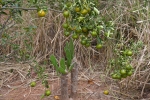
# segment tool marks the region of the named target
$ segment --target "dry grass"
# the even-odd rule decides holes
[[[80,64],[80,68],[82,73],[87,70],[92,69],[91,75],[85,75],[90,79],[91,79],[95,71],[99,72],[106,71],[106,74],[103,73],[102,76],[105,77],[101,79],[107,83],[104,78],[109,79],[108,83],[111,84],[110,89],[114,92],[113,96],[122,98],[123,97],[128,97],[134,99],[130,91],[137,91],[137,89],[140,89],[140,93],[141,97],[143,96],[145,91],[150,87],[150,57],[150,16],[149,9],[150,11],[150,2],[144,3],[147,1],[135,0],[119,0],[111,1],[101,1],[101,16],[104,16],[108,20],[112,20],[115,24],[115,32],[113,36],[114,38],[118,33],[122,36],[126,38],[124,39],[119,38],[117,40],[127,44],[132,38],[135,42],[138,41],[142,41],[144,45],[143,44],[143,48],[138,51],[138,54],[133,57],[131,64],[134,66],[135,70],[134,74],[130,77],[122,80],[119,82],[114,82],[110,77],[109,73],[111,72],[107,64],[109,60],[114,56],[113,52],[115,43],[113,39],[108,41],[104,46],[104,48],[98,51],[93,48],[89,47],[90,48],[85,48],[81,45],[79,41],[74,41],[75,49],[75,56],[78,60]],[[17,20],[22,20],[22,22],[18,24],[10,20],[5,31],[4,31],[6,35],[9,35],[9,39],[3,36],[4,39],[7,39],[7,42],[3,43],[1,38],[0,50],[1,62],[14,62],[18,61],[20,62],[29,61],[30,63],[34,60],[43,65],[45,61],[47,66],[49,63],[49,55],[54,54],[59,58],[64,56],[63,48],[65,43],[68,39],[63,34],[63,30],[61,26],[64,20],[62,14],[57,12],[49,11],[48,12],[45,18],[40,18],[36,16],[36,11],[29,11],[27,12],[23,12],[23,16]],[[0,73],[5,77],[1,77],[1,79],[7,78],[12,74],[7,70],[12,67],[6,68],[1,68]],[[24,30],[23,28],[28,28],[31,26],[36,26],[36,28],[31,31]],[[7,19],[7,17],[3,17],[3,21],[2,19],[0,23],[4,23]],[[18,47],[17,49],[13,49],[16,44]],[[120,91],[117,90],[116,87],[120,87]],[[29,59],[26,55],[30,55]],[[1,84],[1,88],[4,84]],[[22,76],[21,73],[20,71],[20,76]],[[23,68],[19,70],[24,70]],[[117,95],[121,93],[121,95]],[[23,54],[20,53],[23,52]]]

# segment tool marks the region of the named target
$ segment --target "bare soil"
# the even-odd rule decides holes
[[[44,94],[44,92],[46,89],[43,85],[41,81],[42,80],[37,80],[37,75],[34,73],[33,72],[30,78],[26,77],[27,71],[28,68],[29,70],[29,65],[27,64],[2,64],[0,67],[1,73],[0,71],[1,76],[1,80],[0,96],[0,100],[41,100],[39,99],[46,100],[57,100],[53,98],[56,96],[60,97],[60,79],[59,77],[54,75],[55,76],[50,75],[50,79],[48,79],[49,84],[50,86],[49,91],[50,89],[52,94],[50,96],[42,98],[42,95]],[[108,95],[104,95],[103,92],[105,90],[109,88],[100,80],[99,73],[95,73],[92,79],[86,75],[87,72],[85,71],[80,74],[78,78],[78,100],[110,100],[111,97]],[[30,82],[32,81],[36,81],[36,86],[34,87],[30,87]],[[70,90],[70,82],[68,82],[69,84],[69,92]],[[10,72],[10,71],[13,67],[13,72]],[[68,78],[70,78],[70,75],[68,75]]]
[[[27,77],[28,72],[28,68],[29,70],[31,66],[28,64],[14,64],[10,63],[12,64],[1,64],[0,67],[0,100],[47,100],[61,100],[53,98],[56,96],[60,97],[60,79],[56,74],[56,73],[52,71],[48,73],[48,80],[47,78],[50,87],[49,90],[51,90],[51,95],[47,97],[42,97],[44,93],[47,88],[45,88],[41,81],[42,80],[37,79],[38,77],[38,75],[34,73],[34,70],[31,74],[31,77]],[[78,99],[76,100],[143,100],[139,98],[139,92],[137,91],[131,92],[131,95],[125,94],[124,92],[120,93],[119,88],[113,81],[102,72],[96,71],[93,72],[87,69],[88,70],[81,71],[78,77],[78,91],[77,96],[78,94]],[[32,81],[36,81],[36,86],[34,87],[30,87],[30,82]],[[109,91],[109,95],[102,94],[104,90],[108,90]],[[70,91],[70,81],[68,82],[69,86],[69,93]],[[144,98],[148,98],[149,94],[147,91],[147,96]],[[70,79],[70,75],[68,75],[69,81]],[[10,72],[11,69],[13,69],[13,72]],[[142,99],[145,100],[150,100],[148,99]]]
[[[34,87],[31,87],[27,84],[20,82],[21,83],[14,82],[14,84],[9,85],[10,83],[7,84],[7,86],[3,86],[1,89],[0,95],[1,93],[1,98],[0,100],[40,100],[45,90],[45,87],[39,82],[36,83],[38,84]],[[83,81],[79,81],[78,86],[79,86],[78,93],[78,100],[86,100],[84,99],[89,100],[110,100],[110,97],[103,94],[103,90],[107,89],[106,88],[106,86],[98,84],[92,83],[93,84],[89,84],[88,82]],[[50,89],[52,93],[52,95],[48,97],[44,97],[43,100],[55,100],[54,97],[55,95],[60,96],[60,90],[59,83],[58,81],[60,80],[55,80],[57,81],[49,81],[50,87]]]

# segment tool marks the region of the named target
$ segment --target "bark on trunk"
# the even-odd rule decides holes
[[[69,100],[68,91],[68,79],[67,74],[63,75],[61,77],[61,100]]]
[[[74,65],[74,66],[71,72],[71,98],[74,100],[78,99],[77,98],[77,90],[78,86],[77,88],[78,80],[78,67],[76,61]]]

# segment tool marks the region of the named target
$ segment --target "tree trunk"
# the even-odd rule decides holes
[[[75,62],[74,66],[71,72],[71,98],[74,100],[78,99],[77,98],[77,91],[78,77],[78,66],[76,62]]]
[[[61,77],[61,100],[69,100],[68,91],[68,79],[67,74],[63,75]]]

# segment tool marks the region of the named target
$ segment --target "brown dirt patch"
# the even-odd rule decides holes
[[[27,73],[28,68],[29,70],[29,65],[27,64],[8,64],[4,65],[4,64],[0,67],[1,73],[0,71],[1,77],[1,81],[0,96],[0,100],[40,100],[46,89],[40,80],[37,80],[37,75],[34,73],[33,72],[30,78],[26,77]],[[86,72],[84,72],[79,75],[78,88],[78,100],[110,100],[110,95],[104,95],[102,91],[110,88],[104,84],[99,76],[99,73],[96,73],[92,74],[96,76],[92,77],[87,77],[90,75],[86,75]],[[54,97],[55,96],[57,95],[60,96],[60,81],[59,77],[55,75],[53,77],[51,71],[49,77],[48,81],[50,86],[51,93],[52,92],[51,96],[47,97],[45,97],[41,100],[55,100]],[[37,84],[35,87],[30,87],[30,82],[32,81],[35,80]],[[13,73],[10,72],[10,68],[11,70],[13,67]],[[70,90],[70,82],[68,82],[69,84],[69,92]],[[68,78],[70,78],[70,75],[68,75]]]
[[[45,87],[40,83],[42,82],[37,82],[37,85],[34,87],[30,87],[29,84],[23,84],[25,83],[19,84],[22,86],[16,86],[17,83],[13,85],[10,86],[9,83],[4,88],[4,86],[2,87],[0,92],[2,100],[40,100],[40,99],[43,94],[45,90]],[[103,90],[107,89],[105,85],[100,85],[96,83],[96,84],[94,83],[90,84],[89,85],[87,81],[79,81],[78,84],[79,88],[78,89],[78,100],[86,100],[84,99],[89,100],[110,100],[110,97],[103,94]],[[59,97],[60,95],[60,93],[59,80],[54,80],[56,81],[49,81],[50,87],[51,92],[52,90],[52,95],[48,97],[43,98],[43,100],[54,100],[54,96],[58,95]]]
[[[29,77],[27,77],[28,71],[28,69],[31,69],[29,65],[30,64],[1,64],[0,67],[0,100],[40,100],[46,89],[43,85],[41,81],[42,80],[36,79],[39,77],[35,73],[31,71],[31,76]],[[134,91],[131,95],[127,95],[131,93],[125,93],[126,90],[123,90],[121,93],[118,86],[113,80],[106,76],[103,72],[95,71],[90,71],[91,69],[88,70],[80,71],[78,78],[78,99],[76,100],[114,100],[118,99],[123,100],[133,100],[128,98],[133,98],[135,94],[136,97],[140,96],[138,95],[138,91]],[[46,97],[45,97],[41,100],[55,100],[54,97],[55,96],[57,95],[60,96],[60,79],[56,74],[54,71],[46,71],[47,74],[48,72],[48,77],[47,79],[50,87],[49,90],[51,90],[52,94],[50,96]],[[35,80],[37,85],[34,87],[30,87],[30,82]],[[104,95],[103,92],[105,90],[109,90],[109,95]],[[68,82],[69,86],[69,93],[70,91],[70,81]],[[12,72],[10,72],[11,69],[15,70]],[[68,75],[69,81],[70,79],[70,75]],[[138,99],[134,99],[136,100],[140,100],[139,97]]]

